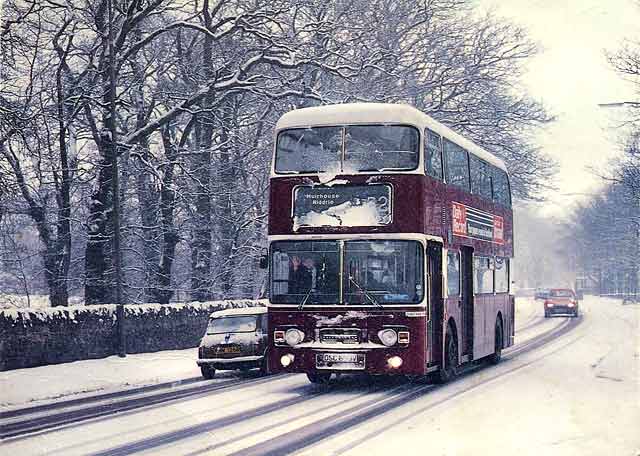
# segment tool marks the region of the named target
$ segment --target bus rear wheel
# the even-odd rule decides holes
[[[493,364],[498,364],[501,359],[503,345],[503,332],[502,323],[499,317],[496,321],[495,330],[494,347],[494,353],[489,357],[489,361]]]
[[[331,376],[331,373],[321,372],[308,372],[307,375],[308,380],[312,383],[317,384],[328,384],[330,380]]]
[[[458,351],[456,335],[450,323],[447,327],[445,336],[444,355],[443,365],[440,368],[436,374],[436,383],[445,383],[450,381],[457,376],[458,370]]]

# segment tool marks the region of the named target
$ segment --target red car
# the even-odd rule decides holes
[[[574,292],[570,289],[551,289],[548,296],[544,302],[545,319],[556,314],[568,314],[577,317],[579,313],[579,308],[578,301]]]

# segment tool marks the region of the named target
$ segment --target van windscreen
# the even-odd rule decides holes
[[[240,332],[252,332],[256,330],[256,316],[228,316],[230,317],[211,318],[207,328],[207,334],[216,334]]]

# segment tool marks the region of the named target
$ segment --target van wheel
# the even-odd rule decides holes
[[[206,365],[201,365],[201,370],[202,376],[206,379],[213,379],[215,375],[215,370],[212,366]]]
[[[268,361],[267,352],[265,352],[263,359],[260,366],[260,375],[265,376],[269,375],[268,368]]]
[[[308,379],[311,383],[318,384],[328,384],[329,382],[331,377],[331,373],[309,372],[307,374]]]
[[[502,323],[499,317],[496,321],[495,329],[494,350],[494,354],[490,355],[489,361],[493,364],[498,364],[501,359],[501,354],[503,346],[503,332]]]
[[[445,338],[444,352],[444,365],[440,367],[440,368],[436,374],[435,382],[441,384],[450,381],[457,376],[458,366],[458,351],[456,335],[450,323],[447,327]]]

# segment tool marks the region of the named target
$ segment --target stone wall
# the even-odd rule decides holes
[[[5,370],[110,356],[117,353],[117,326],[115,305],[76,306],[41,309],[22,309],[0,310],[0,371]],[[195,347],[204,333],[210,312],[227,308],[246,307],[265,305],[262,301],[244,300],[198,303],[161,305],[157,304],[139,305],[125,305],[124,328],[128,353],[139,353]]]

